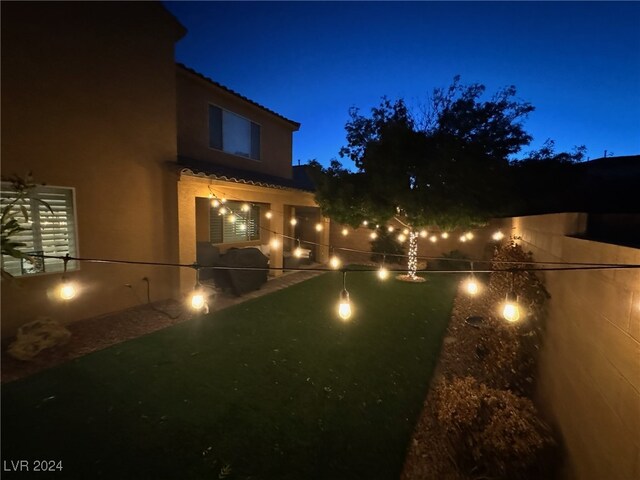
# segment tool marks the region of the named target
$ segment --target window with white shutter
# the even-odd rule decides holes
[[[260,210],[259,206],[252,206],[248,212],[241,211],[242,203],[240,202],[229,201],[225,205],[229,212],[234,212],[221,215],[217,209],[210,209],[210,239],[211,243],[236,243],[256,240],[260,240]]]
[[[26,259],[18,259],[10,256],[2,255],[2,268],[14,276],[21,276],[45,273],[63,272],[63,260],[55,259],[40,259],[37,255],[63,256],[68,254],[73,257],[78,255],[74,198],[74,189],[66,187],[39,186],[30,191],[28,198],[23,199],[12,207],[10,213],[14,215],[24,230],[12,237],[12,241],[25,244],[17,249],[28,254],[35,254],[34,261],[30,262]],[[0,207],[3,209],[15,199],[15,194],[8,183],[2,183],[0,194]],[[76,261],[68,261],[67,270],[73,270],[78,268]]]

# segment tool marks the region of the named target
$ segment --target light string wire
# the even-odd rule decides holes
[[[62,256],[39,254],[35,254],[31,257],[47,259],[53,259],[91,263],[139,265],[196,269],[196,272],[205,269],[219,270],[272,271],[319,272],[335,272],[335,269],[324,267],[294,268],[288,267],[265,267],[231,266],[211,265],[192,263],[188,264],[165,262],[158,262],[93,258],[85,258],[66,255]],[[526,267],[496,268],[480,270],[418,269],[418,273],[473,273],[514,272],[537,271],[568,271],[591,270],[640,269],[640,264],[591,264],[582,266],[546,267]],[[340,271],[361,272],[376,272],[378,267],[360,266],[356,268],[343,267]],[[407,269],[391,269],[390,272],[403,272]],[[533,262],[509,262],[521,264]],[[573,265],[569,263],[565,265]]]

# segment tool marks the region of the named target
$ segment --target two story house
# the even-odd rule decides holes
[[[18,215],[25,230],[19,238],[28,253],[150,263],[126,264],[67,262],[66,277],[76,285],[79,294],[71,301],[61,301],[57,295],[65,264],[59,259],[47,259],[35,265],[3,255],[2,264],[16,279],[2,282],[2,337],[13,335],[19,326],[40,316],[49,316],[65,323],[126,309],[145,301],[148,283],[152,301],[180,297],[192,289],[195,275],[193,269],[151,265],[155,263],[190,264],[196,261],[196,242],[210,242],[220,248],[267,245],[273,237],[284,241],[284,251],[292,247],[284,235],[322,241],[329,233],[312,230],[320,216],[311,192],[295,182],[292,166],[292,135],[300,125],[175,62],[174,46],[187,30],[158,2],[10,2],[2,4],[2,176],[33,174],[35,182],[47,184],[32,191],[26,205],[29,221]],[[211,200],[222,198],[236,215],[222,215]],[[282,266],[283,247],[269,252],[272,267]],[[5,206],[11,199],[11,184],[2,182],[2,201]],[[302,219],[294,229],[291,218]],[[47,201],[53,212],[38,202]],[[319,250],[319,260],[327,253]]]

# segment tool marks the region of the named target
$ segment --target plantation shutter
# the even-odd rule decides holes
[[[233,214],[219,215],[218,209],[210,208],[210,239],[211,243],[237,243],[256,240],[260,238],[260,206],[253,206],[249,212],[241,212],[242,202],[229,202],[224,205],[229,211],[234,213],[233,218],[235,218],[234,222],[228,221]]]
[[[75,215],[73,190],[69,188],[55,187],[37,187],[30,192],[29,197],[22,200],[11,208],[11,212],[24,230],[12,237],[13,241],[26,244],[16,249],[24,253],[57,256],[77,256]],[[11,274],[15,276],[46,272],[63,272],[63,260],[55,259],[43,259],[35,258],[34,264],[26,260],[3,255],[2,260],[3,268]],[[3,208],[15,199],[15,194],[8,184],[3,184],[1,194],[1,204]],[[77,268],[76,262],[70,261],[67,269],[72,270]],[[27,214],[28,220],[24,218],[23,208]]]

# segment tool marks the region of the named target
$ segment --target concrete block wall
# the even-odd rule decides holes
[[[546,272],[545,279],[551,297],[545,338],[540,357],[538,398],[542,408],[561,431],[567,455],[563,478],[587,480],[616,479],[623,480],[640,478],[640,270],[631,270]],[[513,218],[513,232],[521,238],[522,247],[533,252],[536,260],[599,263],[640,264],[640,250],[571,237],[585,230],[586,214],[568,213]]]

